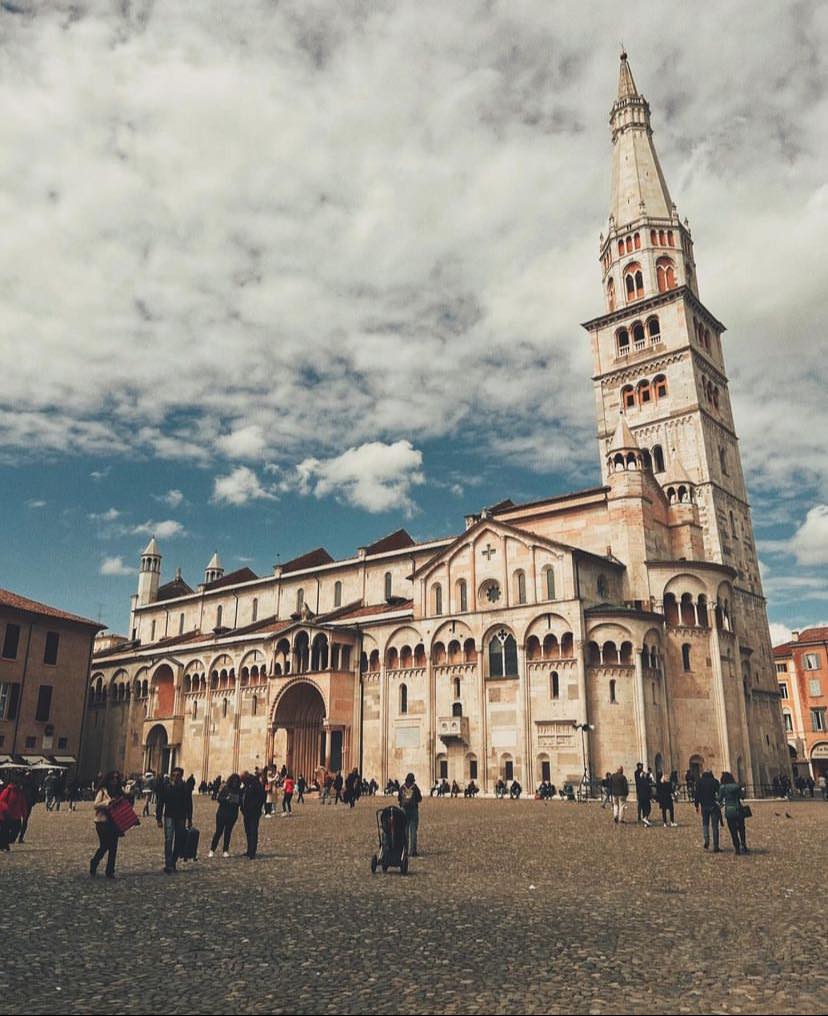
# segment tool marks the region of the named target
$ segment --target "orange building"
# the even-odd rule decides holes
[[[792,640],[773,648],[784,721],[795,775],[807,778],[809,774],[815,779],[820,775],[828,776],[828,662],[828,627],[817,627],[793,632]]]
[[[104,625],[24,597],[0,588],[0,756],[44,757],[71,766],[79,759],[85,715],[85,692],[94,636]]]

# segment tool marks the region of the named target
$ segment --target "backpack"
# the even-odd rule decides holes
[[[414,783],[411,785],[403,784],[399,794],[401,806],[405,809],[413,808],[416,804],[415,787]]]

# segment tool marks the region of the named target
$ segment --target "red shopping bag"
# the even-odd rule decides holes
[[[118,832],[122,835],[128,830],[134,826],[139,824],[139,818],[126,798],[123,797],[109,806],[109,815]]]

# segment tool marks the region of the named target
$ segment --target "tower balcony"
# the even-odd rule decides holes
[[[469,743],[469,724],[468,717],[460,716],[451,716],[449,717],[439,717],[437,721],[437,734],[445,743],[456,742]]]

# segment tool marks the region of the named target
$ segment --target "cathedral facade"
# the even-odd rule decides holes
[[[246,768],[287,765],[296,775],[354,767],[382,783],[413,770],[422,783],[444,776],[491,792],[498,778],[517,779],[528,790],[545,778],[559,784],[643,761],[655,770],[730,770],[748,784],[766,784],[790,766],[748,502],[729,397],[720,323],[700,300],[691,232],[673,204],[653,145],[649,105],[637,89],[625,54],[621,58],[618,95],[611,112],[613,168],[608,230],[600,239],[603,311],[584,326],[591,339],[602,484],[592,489],[520,505],[507,500],[465,519],[464,530],[452,538],[417,544],[403,529],[339,561],[320,547],[259,577],[247,568],[226,575],[216,554],[195,590],[179,576],[161,584],[161,555],[154,539],[143,552],[128,637],[101,647],[92,660],[82,769],[163,770],[177,763],[198,780]]]

